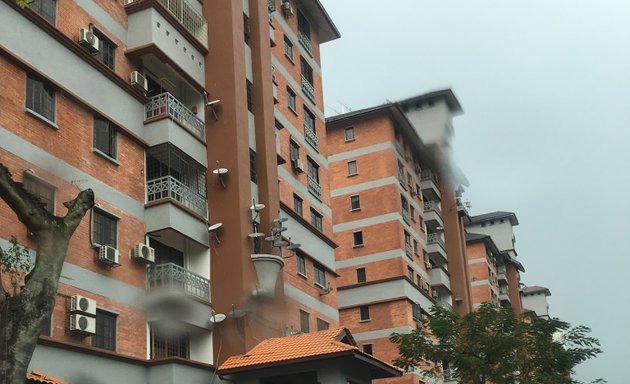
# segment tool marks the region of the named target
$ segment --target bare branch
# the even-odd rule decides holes
[[[79,224],[87,211],[91,209],[94,205],[94,194],[91,188],[80,192],[75,199],[64,203],[64,205],[68,210],[68,212],[63,219],[64,224],[73,231]]]
[[[27,228],[33,232],[38,231],[46,227],[50,221],[55,217],[44,209],[38,200],[24,189],[21,183],[13,181],[12,176],[7,167],[0,163],[0,196],[17,215],[19,220],[27,226]]]

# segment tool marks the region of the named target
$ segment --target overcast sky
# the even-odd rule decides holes
[[[630,180],[630,1],[536,0],[501,1],[473,0],[321,0],[342,34],[342,38],[322,46],[322,62],[327,116],[341,110],[342,103],[354,110],[451,86],[466,112],[454,120],[456,160],[472,184],[464,196],[472,203],[472,215],[498,210],[514,211],[521,224],[516,228],[517,252],[525,267],[524,284],[548,286],[553,295],[549,298],[551,314],[571,323],[589,326],[600,340],[605,353],[578,368],[576,378],[585,381],[603,377],[611,384],[628,384],[627,361],[630,350],[630,290],[625,286],[630,265],[627,243],[630,236],[629,214]]]

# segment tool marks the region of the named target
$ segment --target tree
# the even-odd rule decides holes
[[[574,327],[557,319],[543,320],[530,313],[518,317],[511,308],[496,308],[490,303],[484,303],[478,310],[462,317],[438,306],[433,307],[429,318],[423,320],[420,326],[408,334],[392,334],[391,339],[398,347],[401,356],[393,363],[401,368],[408,369],[428,364],[429,368],[424,370],[424,374],[438,377],[442,376],[442,364],[447,361],[452,375],[462,384],[483,384],[490,382],[497,384],[563,384],[576,383],[569,375],[577,365],[601,353],[598,340],[588,336],[590,329],[582,326]]]
[[[0,273],[0,383],[5,384],[23,384],[28,367],[42,327],[52,314],[59,281],[70,239],[87,211],[94,206],[94,195],[91,189],[81,191],[73,200],[63,203],[68,211],[64,217],[56,216],[47,211],[39,198],[26,191],[21,183],[14,181],[8,169],[0,162],[0,196],[26,227],[35,245],[36,255],[32,271],[19,271],[26,266],[23,259],[24,254],[15,240],[9,250],[2,253],[3,270],[12,272],[8,274],[27,273],[22,287],[15,288],[15,277],[11,278],[12,292],[7,292],[3,287]]]

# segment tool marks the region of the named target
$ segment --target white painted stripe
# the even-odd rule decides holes
[[[408,262],[410,261],[403,249],[395,249],[389,251],[372,254],[339,261],[336,263],[338,271],[341,268],[349,268],[371,263],[400,258]],[[411,267],[426,280],[429,280],[429,276],[420,266],[415,263],[410,263]]]
[[[328,162],[326,158],[321,154],[313,149],[305,140],[302,133],[297,130],[290,122],[279,110],[275,109],[274,114],[275,118],[281,123],[284,128],[288,130],[294,140],[299,143],[301,147],[306,149],[309,156],[317,160],[318,164],[324,168],[328,170]]]
[[[286,282],[284,284],[285,295],[290,298],[318,312],[323,314],[328,317],[336,321],[339,321],[339,315],[338,311],[334,308],[318,300]]]
[[[362,341],[378,339],[387,338],[388,340],[392,333],[409,334],[414,328],[411,326],[402,326],[400,327],[390,328],[358,333],[352,333],[353,337],[357,342]]]
[[[279,166],[278,169],[278,175],[285,181],[291,185],[293,189],[299,192],[301,196],[309,201],[312,205],[316,207],[326,216],[330,218],[332,215],[332,211],[330,207],[320,201],[314,196],[309,193],[307,187],[302,184],[288,171],[283,167]]]
[[[124,194],[112,187],[58,158],[0,126],[0,141],[3,149],[29,162],[38,166],[70,183],[74,180],[88,180],[80,186],[84,188],[92,188],[97,198],[102,200],[141,220],[144,220],[144,204]]]
[[[394,213],[389,213],[358,220],[346,222],[332,226],[335,233],[350,230],[356,229],[379,224],[387,223],[393,221],[398,221],[401,216],[398,212]]]
[[[473,280],[475,281],[471,281],[470,285],[473,286],[482,286],[486,285],[491,286],[491,285],[489,280]]]
[[[282,29],[284,34],[287,36],[292,43],[294,47],[297,47],[300,53],[300,56],[304,57],[312,68],[317,73],[321,76],[321,69],[319,65],[311,56],[301,45],[297,36],[286,22],[283,17],[279,16],[281,12],[275,12],[271,14],[273,15],[274,21],[278,23]],[[282,39],[282,43],[279,40],[278,44],[285,44]]]
[[[482,258],[478,258],[480,259],[476,259],[468,260],[468,265],[472,265],[482,263],[487,263],[486,259]]]
[[[275,56],[272,56],[272,64],[282,75],[290,84],[293,89],[302,93],[302,88],[301,83],[298,83],[286,69],[282,65]],[[325,122],[325,117],[323,113],[308,97],[304,96],[302,99],[312,113]]]
[[[334,154],[329,156],[328,160],[330,163],[354,158],[365,155],[383,151],[386,150],[395,150],[394,145],[390,142],[385,142],[363,147],[349,151]]]
[[[331,190],[330,197],[336,197],[345,195],[350,194],[354,194],[371,189],[377,188],[385,186],[395,184],[393,183],[399,184],[398,179],[394,177],[385,177],[387,178],[378,179],[363,183],[357,184],[350,186],[342,188]]]

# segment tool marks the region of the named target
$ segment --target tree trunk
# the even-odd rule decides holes
[[[65,217],[56,217],[45,210],[37,198],[24,190],[21,184],[13,181],[6,167],[0,164],[0,196],[17,215],[19,220],[25,224],[29,232],[33,233],[36,244],[36,260],[34,268],[29,274],[27,282],[17,295],[9,295],[0,285],[0,384],[24,384],[28,367],[43,325],[50,317],[53,310],[61,272],[71,237],[85,214],[94,204],[94,196],[91,190],[82,191],[74,200],[63,204],[69,209]]]

